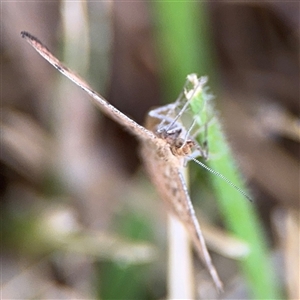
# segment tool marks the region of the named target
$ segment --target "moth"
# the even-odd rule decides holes
[[[21,36],[45,59],[60,72],[72,81],[90,95],[93,102],[102,112],[117,122],[137,137],[141,144],[141,153],[144,163],[146,169],[161,198],[165,201],[169,209],[184,225],[187,229],[193,242],[195,248],[206,267],[218,291],[223,291],[223,285],[213,264],[205,243],[199,223],[196,217],[194,209],[183,176],[183,169],[188,160],[195,160],[195,156],[199,154],[203,154],[202,149],[190,134],[190,130],[193,126],[193,124],[187,129],[181,124],[180,119],[186,110],[189,104],[189,99],[184,103],[179,100],[171,104],[157,108],[149,112],[149,116],[152,121],[149,121],[147,128],[138,124],[105,100],[101,95],[96,92],[81,78],[68,68],[63,65],[38,39],[27,32],[22,31]],[[207,170],[212,171],[204,163],[203,165]]]

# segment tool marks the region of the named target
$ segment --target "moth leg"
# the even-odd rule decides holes
[[[198,149],[201,153],[201,155],[200,156],[204,158],[206,160],[208,160],[209,156],[209,152],[208,133],[208,127],[212,125],[215,121],[216,119],[212,117],[209,121],[203,122],[205,123],[201,126],[193,133],[192,138],[195,140],[198,140],[198,143],[200,143],[197,148],[200,148]],[[198,137],[202,132],[203,134],[203,141],[199,141],[199,138],[197,139],[197,135]]]
[[[162,120],[161,121],[158,126],[158,128],[163,127],[166,123],[169,124],[175,119],[170,115],[175,112],[175,103],[171,103],[154,109],[150,111],[149,111],[148,115],[153,118],[160,120]]]
[[[196,123],[196,122],[195,118],[187,131],[186,130],[185,136],[183,140],[183,142],[181,148],[185,146],[184,145],[188,142],[187,141],[191,139],[190,136],[190,134]]]
[[[147,114],[151,117],[162,121],[157,125],[157,133],[165,137],[165,138],[169,137],[178,138],[180,135],[184,130],[183,126],[178,122],[174,122],[174,116],[171,114],[175,115],[175,110],[178,105],[175,103],[164,105],[166,106],[159,107],[152,110]]]
[[[166,116],[166,114],[165,113],[173,110],[174,112],[175,104],[176,103],[173,103],[169,104],[155,108],[149,111],[148,114],[151,117],[156,118],[161,120],[165,118]]]
[[[185,100],[184,99],[184,95],[182,91],[181,93],[178,97],[174,103],[166,104],[166,105],[155,108],[150,111],[149,111],[148,115],[151,117],[156,118],[163,121],[166,120],[171,123],[174,119],[175,118],[170,116],[173,114],[176,115],[176,108],[180,106],[181,101]]]
[[[202,157],[206,160],[207,160],[209,156],[209,152],[208,135],[208,125],[207,121],[204,125],[204,139],[201,150],[202,150]]]

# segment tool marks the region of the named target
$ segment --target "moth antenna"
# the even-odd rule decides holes
[[[222,179],[234,188],[241,194],[251,202],[253,202],[253,200],[241,189],[228,179],[225,176],[218,172],[210,168],[203,163],[199,161],[191,156],[187,156],[188,158],[192,160],[196,163],[202,167],[206,170],[219,177]]]

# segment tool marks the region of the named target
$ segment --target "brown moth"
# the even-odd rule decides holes
[[[27,32],[23,31],[21,35],[35,50],[60,72],[67,77],[91,96],[93,103],[105,114],[123,126],[138,138],[141,143],[141,151],[144,163],[152,181],[156,188],[160,196],[166,203],[171,212],[185,225],[193,241],[195,248],[209,272],[218,291],[223,291],[223,285],[212,262],[203,237],[183,176],[182,170],[189,155],[194,153],[194,148],[201,149],[194,139],[189,136],[189,132],[182,126],[178,120],[187,107],[187,103],[177,114],[175,109],[179,106],[177,102],[156,109],[149,112],[149,115],[154,121],[147,129],[135,122],[106,101],[103,97],[96,92],[81,78],[68,68],[63,65],[39,40]]]

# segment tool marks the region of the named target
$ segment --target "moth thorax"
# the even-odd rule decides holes
[[[173,139],[177,139],[180,135],[182,131],[182,128],[172,128],[167,130],[166,128],[159,128],[157,129],[156,130],[156,135],[164,139],[170,138]]]

